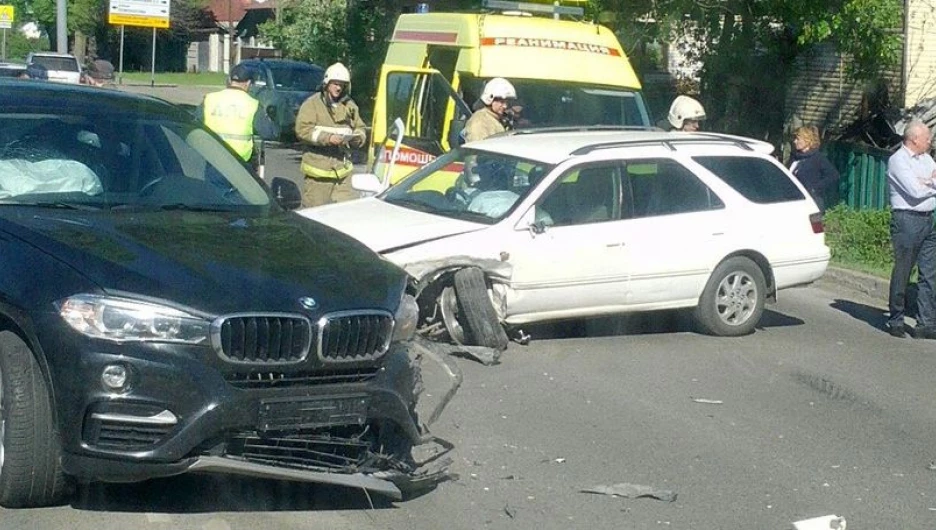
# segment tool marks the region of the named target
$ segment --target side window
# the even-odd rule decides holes
[[[408,121],[410,103],[413,98],[413,92],[417,74],[411,73],[394,72],[387,75],[387,101],[386,99],[387,112],[386,117],[387,121],[386,125],[388,129],[392,126],[393,121],[398,117]]]
[[[574,169],[564,175],[539,204],[538,208],[545,211],[552,220],[552,226],[567,226],[607,221],[620,218],[620,167],[616,164],[587,166]]]
[[[645,217],[702,211],[724,207],[722,201],[700,180],[689,170],[675,161],[668,159],[630,160],[625,167],[629,185],[631,201],[630,207],[633,217]]]
[[[692,159],[717,176],[750,201],[763,204],[802,200],[804,196],[786,173],[770,162],[761,158],[751,157],[699,156]]]

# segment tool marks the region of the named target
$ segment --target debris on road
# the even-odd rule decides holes
[[[501,351],[496,349],[482,346],[457,345],[440,344],[441,347],[448,349],[450,355],[465,357],[475,360],[486,366],[490,366],[498,364]]]
[[[509,503],[505,504],[504,511],[507,516],[512,519],[514,518],[516,513],[514,509],[510,507],[510,506]]]
[[[691,400],[697,403],[706,404],[723,404],[722,400],[709,399],[705,398],[695,398],[690,396]]]
[[[795,530],[846,530],[846,522],[844,518],[836,515],[827,515],[824,516],[812,518],[795,522],[793,524]]]
[[[619,483],[612,485],[599,485],[580,490],[581,492],[607,495],[618,497],[633,498],[648,497],[667,502],[674,502],[678,496],[675,491],[654,488],[650,486],[625,483]]]

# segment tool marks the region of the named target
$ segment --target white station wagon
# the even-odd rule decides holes
[[[822,276],[830,259],[819,209],[796,179],[770,155],[773,146],[757,140],[720,134],[598,129],[520,131],[467,144],[446,153],[383,192],[376,175],[354,175],[353,186],[362,191],[381,192],[373,197],[301,210],[301,214],[346,232],[407,270],[416,279],[423,334],[470,345],[506,348],[509,333],[527,323],[662,309],[695,308],[695,317],[705,332],[728,337],[752,333],[768,301],[776,301],[777,290],[811,283]]]

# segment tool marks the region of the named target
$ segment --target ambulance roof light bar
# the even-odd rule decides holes
[[[553,4],[541,4],[526,2],[520,2],[500,0],[484,0],[482,3],[484,8],[503,11],[523,11],[533,13],[545,13],[553,15],[554,18],[559,18],[560,15],[573,16],[584,16],[584,7],[579,7],[561,6],[558,1]]]

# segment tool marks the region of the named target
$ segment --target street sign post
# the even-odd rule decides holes
[[[151,78],[151,85],[155,85],[155,64],[156,28],[170,28],[170,0],[109,0],[108,23],[121,26],[121,35],[119,69],[118,83],[122,83],[123,61],[124,27],[128,25],[153,28],[152,43]]]
[[[124,25],[159,28],[170,28],[170,0],[109,0],[110,8],[108,16],[108,22],[113,25]]]
[[[2,52],[0,52],[0,56],[5,62],[6,58],[6,44],[7,30],[13,27],[13,23],[15,19],[15,10],[13,5],[0,5],[0,27],[3,31],[2,36]]]

